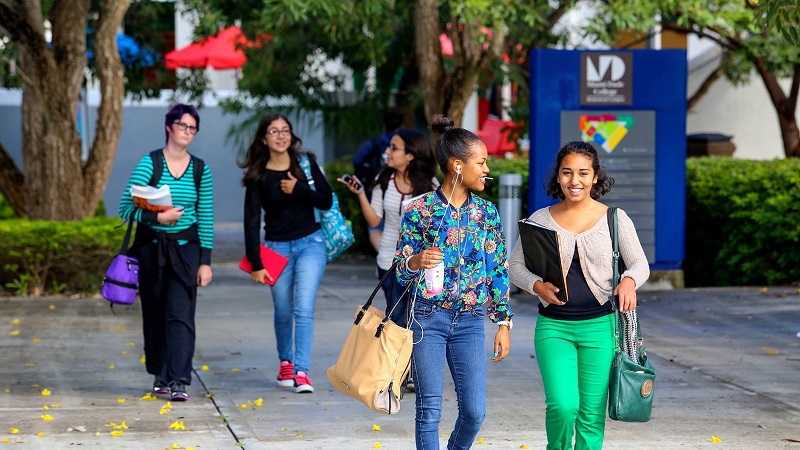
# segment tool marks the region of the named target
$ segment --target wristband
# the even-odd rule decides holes
[[[502,321],[498,321],[496,324],[499,326],[504,326],[508,327],[509,331],[513,328],[513,324],[512,320],[506,320]]]

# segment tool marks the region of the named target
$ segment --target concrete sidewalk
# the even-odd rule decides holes
[[[193,401],[185,404],[143,399],[152,382],[142,363],[141,321],[139,303],[110,312],[105,300],[78,298],[0,298],[0,442],[19,443],[11,448],[57,449],[78,447],[144,449],[190,448],[201,449],[374,449],[414,449],[414,394],[404,398],[399,415],[381,416],[335,390],[325,376],[350,328],[357,304],[364,302],[376,283],[373,264],[349,260],[329,265],[317,300],[315,346],[310,374],[317,389],[314,394],[301,395],[276,385],[277,360],[272,323],[272,306],[267,287],[254,284],[232,263],[214,265],[214,283],[200,291],[197,312],[197,344],[194,381],[189,389]],[[605,449],[800,449],[800,306],[800,294],[794,289],[761,289],[738,288],[641,292],[640,318],[647,347],[657,372],[653,421],[642,425],[607,421]],[[512,305],[516,314],[510,356],[501,363],[489,363],[488,408],[486,420],[474,448],[513,449],[545,449],[543,392],[532,345],[537,309],[531,296],[518,295]],[[455,419],[456,401],[448,373],[441,431],[442,449]],[[487,358],[495,328],[487,321]],[[723,442],[711,443],[713,435]]]

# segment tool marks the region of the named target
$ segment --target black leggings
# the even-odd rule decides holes
[[[191,383],[192,360],[195,347],[195,318],[197,287],[196,282],[187,287],[177,275],[172,266],[172,261],[167,260],[162,273],[158,274],[157,245],[146,245],[138,248],[140,267],[140,295],[142,307],[145,359],[147,372],[160,377],[165,382],[177,381],[187,385]],[[198,244],[188,243],[179,247],[180,251],[190,267],[190,272],[196,274],[199,267],[200,251]]]

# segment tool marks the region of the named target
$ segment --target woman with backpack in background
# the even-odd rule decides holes
[[[244,208],[244,227],[246,254],[252,266],[251,278],[257,283],[266,284],[268,279],[273,280],[273,274],[269,274],[261,260],[259,231],[264,211],[264,245],[289,259],[288,263],[270,288],[274,305],[274,324],[279,362],[277,381],[279,386],[292,387],[296,393],[313,393],[314,387],[309,375],[314,327],[314,313],[317,291],[327,263],[325,242],[320,226],[315,217],[315,209],[328,210],[333,206],[333,192],[311,153],[301,152],[303,142],[293,132],[292,125],[284,114],[272,113],[262,118],[243,161],[239,165],[245,170],[242,182],[246,189]],[[302,166],[306,165],[313,179],[308,179]]]
[[[198,286],[206,286],[212,281],[211,258],[214,231],[213,184],[211,170],[202,160],[190,154],[188,148],[199,130],[200,117],[193,106],[178,103],[168,111],[165,117],[166,146],[142,158],[134,169],[119,205],[119,215],[126,220],[132,217],[138,224],[131,255],[139,258],[139,290],[142,306],[146,371],[154,376],[153,394],[169,394],[172,401],[190,401],[186,386],[191,384],[192,361],[195,348],[195,311]],[[130,195],[132,185],[160,187],[168,184],[172,201],[171,208],[152,208]]]

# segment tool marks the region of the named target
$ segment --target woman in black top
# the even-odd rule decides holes
[[[293,132],[290,121],[282,114],[268,114],[261,121],[241,167],[246,170],[242,181],[246,189],[244,212],[245,245],[247,257],[252,265],[252,280],[263,284],[274,281],[271,290],[274,306],[274,326],[280,363],[277,380],[280,386],[291,387],[298,393],[311,393],[314,389],[308,374],[312,347],[316,293],[326,265],[326,250],[320,226],[316,219],[314,208],[326,210],[331,208],[333,201],[332,191],[312,154],[301,152],[302,142]],[[269,274],[260,258],[259,230],[264,210],[264,245],[290,259],[280,276]],[[308,180],[301,165],[308,163],[313,180]]]

